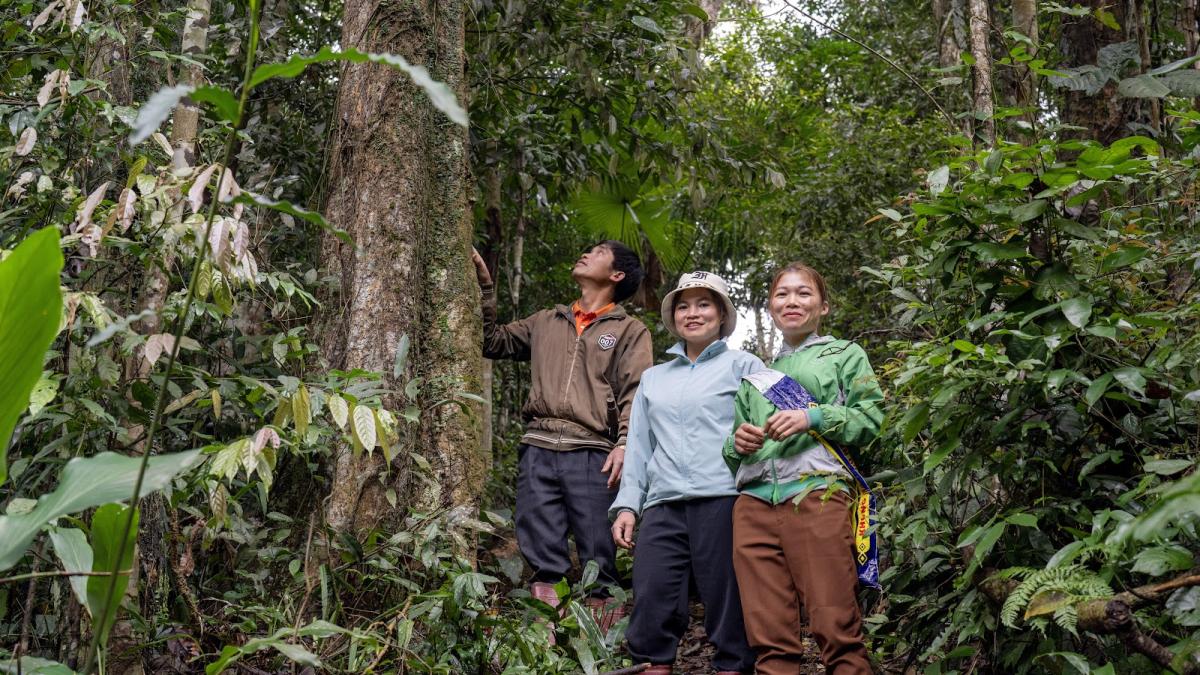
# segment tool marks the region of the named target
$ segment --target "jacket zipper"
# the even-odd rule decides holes
[[[567,378],[560,401],[560,410],[565,406],[569,393],[580,345],[582,341],[582,334],[593,325],[607,318],[612,317],[598,317],[581,332],[577,336],[574,345]],[[560,429],[558,433],[558,443],[561,444],[564,432]],[[572,320],[572,328],[574,328],[574,323]]]

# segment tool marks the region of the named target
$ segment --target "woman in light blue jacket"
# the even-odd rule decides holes
[[[663,300],[662,317],[669,332],[682,340],[668,351],[675,358],[644,372],[633,404],[621,488],[610,510],[614,542],[623,548],[634,549],[634,525],[639,529],[633,567],[634,606],[626,635],[633,660],[653,664],[646,674],[663,675],[670,673],[680,639],[687,627],[689,582],[693,580],[705,607],[705,633],[717,649],[712,665],[718,673],[752,673],[756,656],[746,640],[736,580],[732,564],[732,509],[738,493],[721,453],[733,423],[734,399],[743,376],[765,368],[757,356],[728,348],[723,338],[732,334],[737,318],[724,281],[712,273],[694,272],[682,277],[677,287]]]

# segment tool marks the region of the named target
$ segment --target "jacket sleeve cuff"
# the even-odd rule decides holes
[[[823,429],[824,415],[820,406],[806,408],[805,410],[809,421],[809,428],[815,431],[819,431]]]
[[[613,449],[617,447],[622,446],[622,447],[627,445],[627,438],[623,435],[617,438],[613,445]]]

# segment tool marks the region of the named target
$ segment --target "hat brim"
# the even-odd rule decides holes
[[[719,334],[719,338],[726,338],[732,335],[736,328],[737,318],[736,308],[729,297],[715,288],[701,284],[697,284],[684,288],[675,288],[664,297],[660,310],[662,320],[668,332],[674,337],[683,339],[679,333],[675,324],[673,306],[676,298],[682,291],[700,288],[708,290],[721,300],[725,311],[725,319]]]

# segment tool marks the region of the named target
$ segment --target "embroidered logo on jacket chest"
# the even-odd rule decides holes
[[[617,343],[617,338],[615,334],[611,333],[607,333],[600,335],[597,339],[597,344],[601,349],[606,351],[612,349]]]

